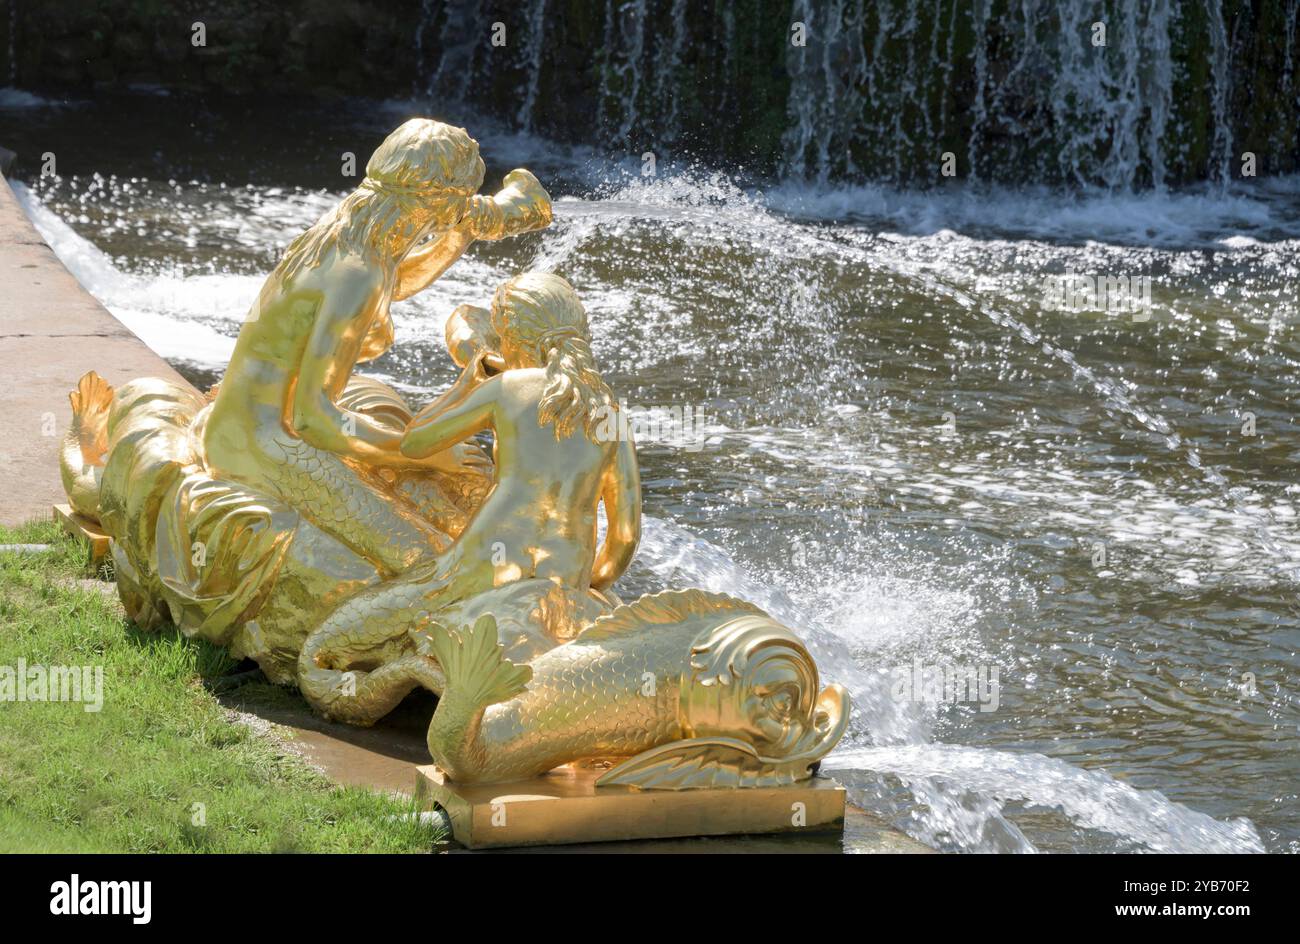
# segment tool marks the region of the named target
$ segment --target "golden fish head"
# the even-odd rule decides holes
[[[762,614],[742,616],[718,625],[695,639],[689,669],[682,677],[680,705],[684,730],[692,737],[733,737],[750,743],[765,762],[788,764],[796,760],[814,763],[834,748],[847,727],[850,708],[849,694],[837,684],[821,689],[815,661],[799,638],[785,626]]]

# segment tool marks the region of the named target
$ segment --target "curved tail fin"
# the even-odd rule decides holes
[[[109,411],[115,390],[93,370],[83,376],[69,396],[72,409],[72,420],[60,454],[60,468],[65,491],[74,510],[94,520],[98,520],[100,480],[108,449],[107,430]]]
[[[463,628],[459,631],[436,628],[430,634],[431,647],[446,676],[446,694],[454,692],[475,706],[483,707],[508,700],[523,691],[533,674],[529,665],[516,665],[505,657],[504,647],[499,644],[497,623],[492,616],[483,616],[471,627]]]
[[[529,665],[516,665],[505,658],[504,649],[498,642],[498,628],[494,617],[484,615],[472,626],[456,631],[434,626],[430,637],[434,655],[446,677],[445,686],[427,731],[427,744],[434,762],[453,780],[472,782],[488,779],[494,767],[498,773],[504,760],[501,750],[493,750],[481,740],[481,728],[486,707],[508,700],[523,692],[533,674]]]

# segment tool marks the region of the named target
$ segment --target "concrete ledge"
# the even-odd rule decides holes
[[[50,515],[50,506],[65,500],[59,476],[58,453],[71,416],[68,395],[85,372],[94,369],[114,387],[139,376],[157,376],[186,383],[173,369],[83,289],[33,227],[5,180],[0,176],[0,362],[3,366],[0,388],[0,523],[15,524]]]

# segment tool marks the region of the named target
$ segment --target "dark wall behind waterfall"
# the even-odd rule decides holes
[[[384,3],[320,0],[257,3],[246,0],[0,0],[0,83],[39,90],[111,88],[150,84],[203,93],[418,96],[438,115],[440,102],[466,100],[515,127],[636,156],[650,150],[660,162],[688,156],[763,173],[815,180],[888,180],[921,185],[940,184],[945,152],[958,177],[986,180],[1147,187],[1240,176],[1244,152],[1254,153],[1258,175],[1296,171],[1300,164],[1300,55],[1296,0],[835,0],[394,0]],[[191,45],[191,25],[206,25],[207,47]],[[806,24],[807,45],[790,43],[794,22]],[[493,23],[505,23],[505,46],[493,46]],[[1106,46],[1092,45],[1097,22],[1106,24]]]

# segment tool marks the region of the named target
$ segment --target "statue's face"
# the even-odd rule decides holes
[[[430,232],[448,229],[458,223],[468,209],[469,203],[466,196],[451,190],[435,191],[421,197],[419,201],[410,201],[401,205],[400,214],[388,231],[385,243],[390,251],[400,258],[412,251]]]

